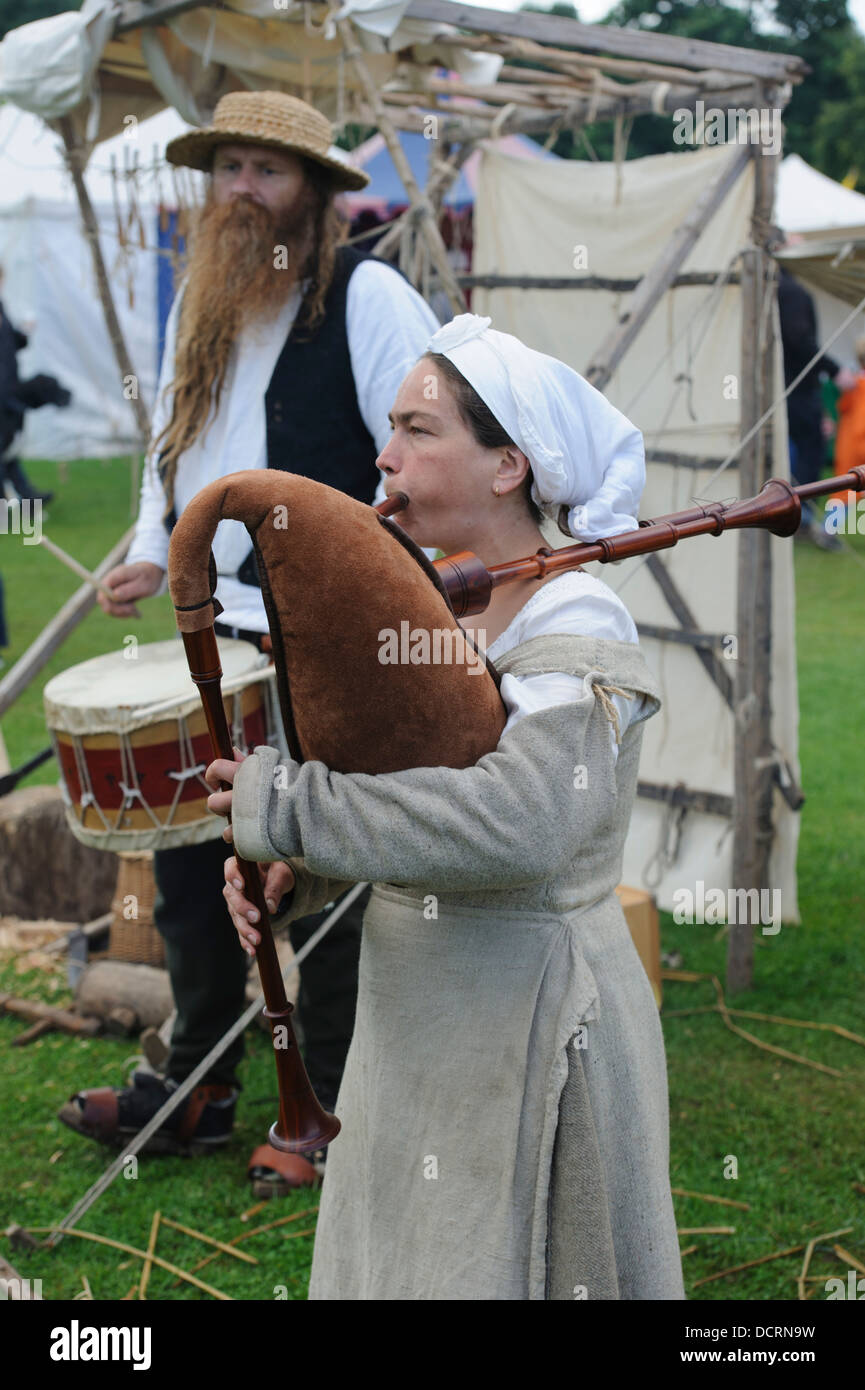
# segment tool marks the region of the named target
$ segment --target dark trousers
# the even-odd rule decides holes
[[[154,871],[158,891],[154,907],[154,922],[163,937],[177,1014],[166,1072],[174,1080],[185,1078],[242,1013],[249,959],[241,948],[222,893],[224,885],[223,865],[232,849],[220,839],[197,845],[154,852]],[[354,1025],[362,918],[369,892],[362,893],[302,964],[298,1014],[303,1036],[305,1062],[314,1089],[326,1109],[334,1106]],[[205,1078],[213,1084],[237,1085],[237,1068],[245,1052],[242,1034],[232,1043]],[[294,950],[300,949],[328,914],[324,912],[294,922],[289,929]]]
[[[822,405],[818,389],[809,387],[805,389],[797,388],[788,399],[788,427],[790,440],[794,447],[793,473],[798,486],[821,479],[826,461],[826,446],[822,431]]]

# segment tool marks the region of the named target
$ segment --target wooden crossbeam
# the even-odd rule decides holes
[[[696,470],[717,470],[724,461],[722,458],[699,455],[691,455],[660,448],[646,450],[646,464],[656,462],[675,467],[690,468]]]
[[[719,68],[781,83],[803,77],[809,69],[801,58],[765,51],[747,49],[672,35],[599,25],[586,25],[574,20],[548,14],[521,11],[514,13],[455,3],[451,0],[412,0],[403,18],[442,22],[475,32],[509,35],[586,51],[647,60],[669,61],[691,69]]]
[[[196,9],[223,9],[228,8],[217,0],[126,0],[120,6],[120,12],[114,32],[120,34],[137,28],[163,25],[186,12]]]
[[[499,289],[504,288],[566,290],[605,290],[618,293],[633,291],[640,285],[642,277],[616,278],[589,275],[582,277],[549,277],[533,275],[505,274],[465,274],[457,277],[458,283],[465,288]],[[676,276],[668,288],[678,288],[700,286],[714,286],[718,281],[718,272],[688,272]],[[738,272],[731,272],[726,278],[725,284],[738,284],[740,280]]]
[[[445,99],[427,91],[408,92],[387,91],[391,117],[401,128],[424,130],[424,111],[433,111],[438,117],[440,138],[454,140],[486,138],[490,136],[491,123],[497,117],[502,117],[497,134],[547,135],[554,124],[560,131],[581,126],[591,114],[593,124],[624,116],[671,114],[679,110],[694,110],[698,101],[706,98],[707,93],[696,77],[691,84],[669,87],[658,103],[644,91],[622,89],[622,94],[614,96],[605,95],[595,102],[581,94],[581,89],[575,89],[573,102],[567,107],[539,109],[524,108],[511,111],[504,115],[500,106],[470,102],[467,98],[455,96],[443,104]],[[712,90],[712,104],[724,110],[755,107],[756,103],[753,84],[732,89]],[[375,116],[371,109],[367,109],[363,123],[375,124]],[[401,105],[411,109],[400,115]]]
[[[677,786],[638,781],[637,788],[637,795],[646,799],[662,802],[673,807],[685,807],[689,810],[726,817],[733,815],[733,800],[730,796],[712,792],[691,789],[681,784]]]
[[[676,628],[637,621],[636,627],[640,636],[682,645],[686,645],[708,651],[721,652],[726,635],[702,632],[696,629]]]

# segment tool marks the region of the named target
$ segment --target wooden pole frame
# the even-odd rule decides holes
[[[8,709],[95,604],[96,592],[93,581],[101,579],[116,565],[122,562],[134,536],[134,527],[129,529],[93,572],[93,577],[75,593],[45,627],[0,682],[0,717]],[[60,118],[57,125],[64,143],[67,161],[76,191],[82,223],[91,251],[99,296],[121,378],[132,377],[137,381],[116,311],[99,238],[98,223],[83,176],[84,157],[69,116]],[[137,389],[131,401],[145,449],[149,440],[151,425],[146,405]]]
[[[118,318],[100,242],[98,223],[84,179],[85,160],[81,143],[76,134],[71,117],[65,115],[56,122],[64,144],[67,164],[74,184],[83,226],[91,252],[98,292],[116,361],[120,371],[121,380],[131,378],[135,381],[135,391],[130,401],[142,439],[142,448],[146,449],[150,436],[151,427],[149,413],[138,388],[137,375],[134,371],[125,340]]]
[[[599,53],[651,61],[652,56],[688,68],[703,69],[718,68],[772,81],[786,81],[791,74],[804,76],[807,70],[804,60],[763,50],[753,50],[672,35],[599,25],[587,25],[571,19],[544,13],[508,12],[455,3],[451,0],[412,0],[403,18],[442,22],[475,32],[532,39],[563,47],[572,47],[587,53]]]
[[[2,716],[96,603],[96,592],[90,581],[80,587],[46,625],[38,636],[0,681],[0,718]],[[132,541],[135,528],[130,528],[92,573],[95,579],[101,579],[116,565],[121,563]]]
[[[441,206],[448,190],[456,180],[466,160],[476,147],[476,141],[464,141],[456,153],[452,154],[448,162],[449,168],[437,178],[435,174],[429,180],[426,191],[433,208],[440,214]],[[376,245],[372,255],[381,258],[387,258],[399,242],[405,229],[406,220],[411,209],[410,207],[385,234]],[[455,276],[455,281],[461,290],[464,277]]]
[[[419,187],[400,143],[397,132],[390,120],[358,43],[353,24],[348,20],[336,20],[336,28],[342,42],[346,58],[352,62],[362,86],[366,100],[375,114],[377,123],[387,145],[395,166],[408,195],[419,231],[426,243],[431,260],[437,271],[453,311],[458,314],[466,312],[466,302],[447,257],[447,251],[439,231],[432,206],[427,196]]]
[[[735,709],[733,857],[732,878],[736,889],[760,891],[769,887],[769,862],[774,839],[773,800],[775,769],[772,735],[771,671],[772,655],[772,554],[769,536],[742,532],[738,538],[737,617],[737,659],[735,675]],[[744,438],[774,399],[775,336],[772,308],[775,295],[774,268],[767,246],[780,156],[758,145],[753,148],[756,175],[752,219],[752,246],[745,250],[742,260],[740,426]],[[750,988],[753,978],[753,937],[760,915],[747,898],[747,921],[729,926],[726,987],[730,993]],[[739,490],[743,496],[759,490],[773,473],[773,434],[771,418],[742,450],[739,459]]]

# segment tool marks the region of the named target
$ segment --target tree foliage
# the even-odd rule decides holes
[[[9,30],[34,21],[67,11],[80,9],[82,0],[0,0],[0,38]]]

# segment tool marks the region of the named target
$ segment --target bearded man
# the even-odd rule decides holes
[[[220,100],[210,128],[178,137],[165,150],[169,161],[210,172],[211,189],[197,229],[185,281],[169,317],[154,422],[154,443],[145,473],[138,522],[127,560],[105,576],[115,601],[99,595],[102,609],[116,617],[136,616],[135,601],[164,591],[170,530],[199,489],[219,477],[244,468],[279,468],[312,477],[364,502],[373,502],[380,476],[374,462],[390,436],[388,414],[399,386],[439,324],[428,307],[399,272],[344,245],[334,199],[338,191],[363,188],[368,177],[330,156],[330,123],[308,104],[278,92],[234,93]],[[128,1090],[80,1091],[59,1113],[78,1132],[117,1147],[138,1131],[236,1020],[243,1008],[247,964],[225,905],[223,865],[230,848],[220,840],[154,853],[158,891],[153,917],[164,938],[177,1013],[164,1080],[139,1072]],[[310,1078],[325,1109],[333,1109],[353,1028],[361,922],[367,895],[361,895],[304,963],[299,1006]],[[228,1142],[233,1122],[242,1036],[227,1051],[155,1138],[159,1151],[199,1152]],[[248,532],[239,521],[222,521],[213,544],[222,614],[216,634],[260,642],[268,627]],[[281,1155],[267,1145],[250,1168],[268,1192],[315,1179],[315,1169],[299,1155]],[[292,925],[292,943],[297,951],[320,923],[324,913]]]

